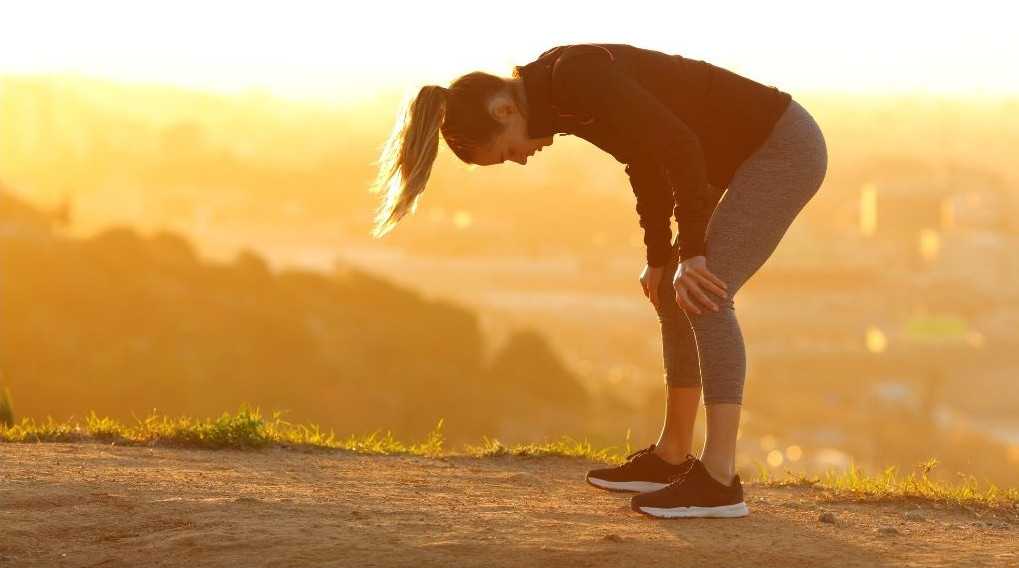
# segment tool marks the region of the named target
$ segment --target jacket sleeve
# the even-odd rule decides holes
[[[660,164],[654,160],[633,161],[624,169],[629,177],[630,183],[636,198],[636,210],[639,216],[640,224],[644,231],[644,242],[646,249],[647,265],[654,267],[660,267],[666,265],[671,254],[671,224],[675,203],[674,197],[668,185]]]
[[[679,255],[681,260],[706,253],[705,230],[711,214],[705,161],[698,136],[654,96],[624,73],[616,63],[597,53],[573,55],[558,62],[554,76],[554,85],[562,96],[593,115],[595,119],[607,122],[624,137],[624,143],[629,152],[627,171],[638,202],[637,209],[645,235],[649,264],[653,266],[664,265],[662,250],[666,247],[671,250],[671,219],[674,205],[678,228]],[[671,193],[672,199],[667,203],[663,195]]]

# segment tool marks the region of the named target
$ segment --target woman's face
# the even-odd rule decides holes
[[[529,137],[527,127],[527,121],[516,106],[510,103],[500,103],[493,108],[493,116],[504,125],[502,132],[498,135],[490,146],[475,153],[473,163],[483,166],[501,164],[509,160],[525,165],[528,157],[553,143],[553,136],[535,139]]]

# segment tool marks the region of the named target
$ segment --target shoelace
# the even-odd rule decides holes
[[[628,467],[636,463],[643,457],[650,454],[653,450],[655,444],[652,444],[647,447],[637,450],[630,454],[625,457],[626,461],[619,467]]]
[[[685,468],[682,472],[676,474],[667,479],[670,486],[677,481],[684,479],[692,470],[695,464],[697,458],[691,454],[687,454],[685,459],[692,460],[689,466]]]

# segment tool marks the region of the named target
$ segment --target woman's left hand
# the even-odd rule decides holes
[[[718,311],[718,306],[712,302],[704,292],[705,289],[713,292],[723,299],[727,298],[726,285],[723,281],[708,270],[705,256],[694,256],[681,262],[674,278],[673,282],[679,307],[685,310],[690,310],[697,314],[702,313],[691,299],[696,298],[700,303],[714,311]]]

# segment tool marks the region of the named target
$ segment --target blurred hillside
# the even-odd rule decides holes
[[[644,254],[633,197],[620,163],[575,137],[562,137],[524,168],[516,164],[469,170],[443,148],[417,214],[405,218],[393,232],[376,241],[369,236],[378,197],[366,191],[375,173],[372,165],[390,129],[401,93],[350,109],[295,105],[254,92],[234,99],[152,85],[121,85],[81,77],[4,77],[0,79],[0,163],[11,194],[49,212],[57,249],[21,243],[4,256],[3,295],[10,289],[25,295],[4,304],[4,335],[9,327],[7,305],[41,304],[69,291],[49,289],[43,270],[54,270],[58,258],[86,274],[113,269],[105,278],[136,283],[114,297],[161,305],[165,288],[180,290],[189,303],[173,304],[165,312],[184,321],[168,345],[195,326],[216,340],[205,351],[190,345],[172,373],[207,373],[212,382],[234,369],[265,371],[268,382],[288,381],[265,396],[309,387],[283,404],[248,398],[224,382],[225,402],[186,410],[199,416],[235,407],[240,397],[264,408],[301,408],[308,418],[338,429],[398,428],[427,432],[443,414],[450,434],[457,432],[454,415],[431,410],[493,393],[488,386],[465,395],[437,391],[433,403],[427,385],[471,383],[500,367],[505,373],[514,357],[496,355],[525,329],[536,331],[529,343],[552,376],[568,376],[591,402],[563,412],[563,422],[533,421],[526,410],[501,431],[458,417],[469,436],[556,434],[557,427],[600,443],[617,444],[628,426],[636,444],[656,438],[662,411],[661,339],[653,309],[639,290]],[[824,185],[768,262],[735,299],[749,353],[739,462],[812,470],[856,464],[899,464],[910,469],[916,461],[937,455],[947,471],[977,472],[1013,484],[1019,470],[1019,99],[853,98],[796,95],[820,122],[829,145],[830,169]],[[368,285],[427,312],[432,303],[457,307],[462,315],[436,315],[463,353],[446,342],[438,374],[450,379],[400,377],[397,367],[381,373],[368,365],[380,357],[384,338],[375,331],[372,349],[337,347],[358,334],[342,325],[351,299],[335,298],[359,289],[351,297],[366,297]],[[350,375],[353,386],[380,376],[427,398],[414,408],[429,407],[411,423],[390,418],[408,412],[394,387],[339,417],[335,400],[351,403],[348,390],[339,390],[334,377]],[[115,350],[99,346],[91,357],[142,365],[150,359],[129,340]],[[38,345],[77,312],[49,310],[51,326],[34,328]],[[407,332],[400,345],[422,329],[395,313],[377,327]],[[125,407],[81,404],[51,396],[76,412],[117,413]],[[140,412],[168,409],[169,391],[143,399]],[[432,365],[424,348],[385,365]],[[15,413],[26,413],[26,396],[3,357],[14,387]],[[165,271],[189,275],[187,281],[148,289]],[[127,259],[161,275],[152,281],[131,272]],[[79,353],[73,342],[53,360],[72,370],[69,353]],[[298,377],[287,370],[304,363],[308,371]],[[27,356],[20,364],[54,366]],[[244,300],[231,300],[235,283]],[[202,312],[226,301],[212,316]],[[84,295],[86,306],[104,304]]]
[[[424,434],[442,417],[449,439],[477,442],[476,431],[519,441],[586,429],[586,410],[595,406],[541,335],[524,328],[493,350],[478,328],[477,317],[465,308],[425,297],[358,269],[327,275],[293,269],[275,273],[255,252],[243,251],[229,264],[202,261],[186,238],[167,231],[144,237],[128,227],[113,227],[84,240],[56,235],[47,214],[5,192],[0,192],[3,228],[0,251],[3,371],[14,394],[16,415],[65,417],[92,409],[127,419],[156,409],[167,414],[216,413],[242,399],[265,409],[292,409],[285,419],[313,422],[340,433],[380,429],[414,435]]]

